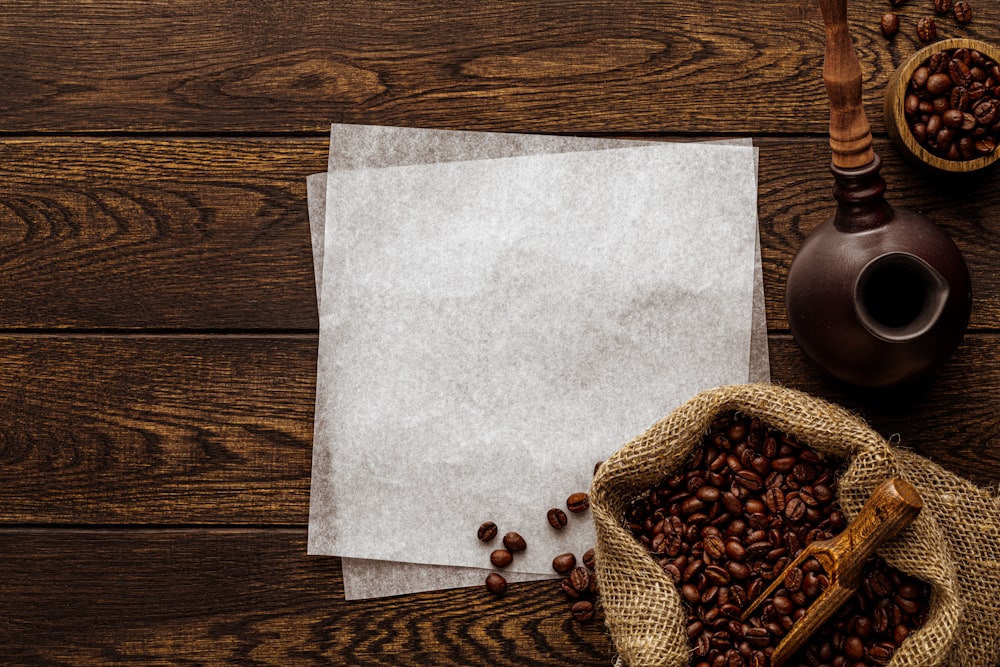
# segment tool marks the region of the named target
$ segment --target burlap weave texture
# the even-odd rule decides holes
[[[912,525],[877,553],[889,564],[932,585],[931,609],[925,625],[897,649],[888,667],[998,667],[1000,663],[1000,499],[913,452],[892,446],[857,416],[836,405],[784,387],[752,384],[721,387],[698,394],[607,459],[596,474],[591,487],[591,505],[597,533],[595,554],[605,620],[622,663],[631,667],[659,666],[678,667],[690,664],[690,646],[684,627],[685,613],[673,582],[623,524],[624,511],[630,502],[682,466],[720,413],[735,411],[761,420],[821,452],[849,462],[839,481],[839,501],[848,520],[854,517],[873,490],[888,477],[899,476],[914,484],[924,500],[924,509]]]

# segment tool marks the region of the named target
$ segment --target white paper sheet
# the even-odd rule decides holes
[[[515,333],[512,337],[498,339],[503,349],[518,348],[523,354],[492,357],[485,355],[484,361],[510,361],[513,357],[523,363],[504,369],[498,377],[495,371],[488,375],[485,384],[489,389],[483,396],[466,393],[428,406],[436,409],[441,423],[431,423],[430,432],[438,439],[463,432],[453,420],[453,405],[465,405],[467,412],[480,413],[472,422],[478,426],[470,432],[466,443],[475,445],[462,452],[461,443],[444,448],[438,463],[427,466],[427,475],[433,475],[448,461],[457,470],[468,470],[471,477],[476,465],[468,463],[469,454],[481,453],[485,446],[497,444],[497,437],[484,437],[482,425],[497,412],[498,405],[508,405],[514,399],[527,412],[513,426],[510,423],[489,424],[486,434],[506,434],[498,439],[506,456],[519,451],[530,462],[552,465],[553,462],[545,457],[552,452],[548,442],[558,436],[570,440],[569,445],[579,450],[581,440],[600,442],[600,458],[660,416],[671,406],[659,391],[653,411],[634,405],[632,400],[614,401],[614,392],[621,396],[635,390],[635,379],[638,377],[647,384],[651,381],[648,366],[656,366],[663,361],[658,359],[650,365],[650,359],[643,357],[644,363],[632,372],[625,370],[634,379],[621,386],[621,358],[609,364],[604,353],[596,354],[593,347],[585,347],[590,340],[586,336],[580,337],[580,326],[589,333],[604,333],[604,342],[612,341],[625,354],[624,362],[635,362],[637,356],[646,355],[650,352],[643,346],[631,350],[629,345],[619,345],[631,336],[634,344],[643,336],[663,334],[659,332],[667,327],[666,315],[657,305],[668,301],[661,294],[663,286],[658,272],[664,268],[662,262],[668,258],[663,248],[650,247],[646,239],[638,239],[632,228],[622,236],[599,235],[621,223],[621,212],[652,191],[671,190],[663,187],[663,180],[673,178],[682,193],[700,191],[700,197],[687,197],[695,201],[679,202],[673,195],[656,203],[658,223],[645,219],[643,232],[657,231],[661,237],[663,229],[663,213],[677,213],[686,206],[699,205],[688,211],[693,216],[702,216],[706,222],[734,213],[738,217],[740,208],[754,210],[755,184],[751,168],[741,181],[738,160],[721,167],[726,178],[716,177],[716,183],[704,182],[704,175],[686,179],[676,176],[699,159],[686,154],[687,149],[673,148],[669,152],[682,154],[671,159],[652,157],[665,151],[658,147],[654,149],[626,149],[609,164],[610,152],[601,160],[601,166],[595,169],[590,158],[570,159],[568,158],[538,160],[538,157],[513,159],[522,162],[511,173],[511,165],[497,166],[502,161],[489,161],[476,167],[476,180],[469,181],[468,163],[460,167],[435,165],[434,169],[412,168],[370,170],[336,179],[343,189],[337,204],[349,207],[344,212],[347,224],[355,229],[350,253],[346,247],[338,247],[345,239],[327,240],[328,258],[340,254],[351,259],[338,270],[339,280],[332,282],[325,267],[322,283],[342,285],[352,280],[355,300],[345,299],[352,294],[340,294],[342,305],[351,305],[352,317],[338,323],[342,334],[334,339],[341,355],[335,358],[343,366],[337,371],[339,380],[352,375],[342,371],[351,367],[359,377],[342,387],[328,407],[336,407],[334,412],[319,407],[317,412],[317,454],[324,434],[322,427],[331,425],[324,415],[334,415],[337,427],[345,427],[355,438],[368,434],[395,443],[413,434],[410,429],[394,429],[398,421],[373,431],[362,424],[371,420],[358,418],[358,415],[370,414],[376,419],[386,414],[400,414],[426,429],[427,405],[412,405],[413,393],[396,393],[401,379],[397,368],[390,383],[371,382],[370,364],[373,361],[365,356],[374,350],[396,350],[408,365],[414,353],[414,333],[421,330],[426,340],[419,336],[430,361],[422,370],[433,375],[457,369],[442,364],[440,346],[433,345],[439,330],[451,327],[452,343],[444,347],[451,350],[456,342],[467,346],[462,348],[466,359],[470,351],[491,352],[482,349],[483,340],[472,335],[481,334],[488,328],[494,335],[499,327],[508,325],[508,316],[476,322],[477,326],[487,325],[485,329],[472,330],[456,325],[467,319],[468,311],[458,310],[460,317],[452,317],[446,307],[429,329],[423,317],[428,306],[432,312],[447,306],[454,297],[481,295],[474,287],[485,278],[504,288],[498,292],[502,301],[487,301],[493,312],[533,312],[536,316],[563,308],[563,315],[555,320],[558,326],[552,331],[552,320],[539,328],[538,321],[546,321],[545,317],[530,317],[507,333]],[[477,543],[463,546],[468,550],[460,555],[453,546],[443,546],[436,542],[396,551],[385,534],[372,540],[345,538],[343,545],[337,541],[338,525],[329,526],[333,531],[310,529],[311,551],[323,552],[322,536],[334,535],[333,553],[367,558],[417,559],[423,562],[474,566],[484,562],[483,546]],[[556,174],[557,178],[544,191],[561,190],[569,196],[551,207],[548,215],[538,216],[540,201],[522,201],[507,210],[496,210],[495,206],[473,211],[476,224],[473,226],[459,217],[442,226],[440,215],[412,215],[420,207],[435,210],[462,201],[462,206],[452,208],[453,212],[482,199],[482,183],[501,188],[501,201],[514,202],[518,198],[513,195],[532,190],[531,185]],[[492,513],[492,504],[481,505],[479,509],[461,501],[443,503],[444,513],[423,527],[427,532],[442,525],[441,518],[468,523],[473,520],[467,514],[477,513],[471,527],[448,526],[452,536],[472,535],[484,513]],[[378,301],[387,293],[402,293],[402,300],[389,304],[392,314],[404,314],[409,323],[403,330],[402,338],[394,326],[379,330],[376,338],[370,336],[378,319],[360,322],[357,316],[372,315],[372,301]],[[743,259],[735,246],[727,249],[730,231],[699,229],[702,239],[710,237],[720,239],[710,249],[725,254],[726,265],[737,267],[744,258],[751,267],[754,229],[751,219],[740,235],[750,250]],[[370,205],[351,208],[351,193],[366,192],[365,201],[400,202],[399,191],[407,189],[409,200],[402,209],[393,210],[393,225],[381,226],[376,218],[385,218],[384,211],[373,217]],[[639,290],[639,301],[631,311],[625,305],[637,295],[608,282],[607,270],[619,265],[639,271],[633,278],[657,278],[645,284],[642,279],[635,283],[646,290]],[[428,263],[413,263],[412,248],[426,247],[429,232],[437,231],[437,239],[444,244],[460,241],[448,250],[453,253],[450,261],[438,262],[431,254],[424,258]],[[528,363],[524,365],[526,348],[535,347],[551,333],[556,341],[577,341],[569,350],[576,353],[575,374],[566,372],[569,367],[552,361],[567,351],[564,345],[551,344],[540,354],[537,349],[528,355]],[[608,298],[574,301],[566,298],[582,284],[578,280],[558,280],[562,271],[553,271],[553,263],[580,270],[576,276],[592,283],[586,293]],[[518,393],[507,389],[542,389],[547,398],[557,387],[564,393],[577,395],[567,399],[564,395],[547,399],[563,411],[563,417],[554,421],[559,428],[547,421],[553,406],[539,407],[543,401],[536,396],[511,396]],[[548,549],[535,549],[534,560],[530,551],[516,564],[516,567],[547,574],[553,552]],[[404,279],[387,285],[379,283],[384,272],[369,270],[373,264],[386,261],[385,250],[395,250],[396,254],[389,253],[394,275],[406,275]],[[720,257],[703,255],[701,261],[691,262],[691,253],[682,253],[673,259],[679,268],[686,262],[690,265],[679,274],[688,278],[697,274],[700,265]],[[369,396],[388,396],[387,406],[396,409],[386,412],[386,405],[369,414],[370,401],[356,402],[357,390],[370,391]],[[373,484],[381,484],[394,475],[378,475],[376,479],[363,470],[355,485],[371,497]],[[437,294],[433,300],[405,294],[414,283],[427,287],[438,285]],[[715,191],[742,192],[750,197],[731,210],[719,204],[728,199]],[[506,253],[491,249],[495,244],[483,242],[482,230],[490,230],[499,239],[507,239]],[[595,408],[578,405],[577,397],[598,397],[597,413],[609,410],[608,401],[615,403],[613,414],[595,414]],[[585,468],[583,476],[575,478],[576,488],[585,488],[589,479],[589,465],[582,465],[575,453],[570,457],[577,467]],[[746,327],[738,338],[749,339],[749,315],[744,307],[750,300],[750,279],[745,280],[746,298],[742,300]],[[622,326],[620,319],[629,315],[650,328],[637,336],[635,327]],[[419,373],[404,373],[402,378],[418,389],[427,386]],[[532,510],[536,521],[544,514],[544,508],[561,502],[561,498],[549,498],[540,508],[535,502]],[[595,435],[593,421],[616,428],[613,437],[607,434]],[[477,279],[463,284],[466,273],[454,271],[464,260]],[[452,193],[438,193],[437,199],[428,195],[435,186],[432,184],[448,183]],[[698,310],[698,300],[683,285],[674,288],[680,299],[686,294]],[[718,350],[698,364],[703,371],[725,351]],[[554,492],[564,497],[568,487],[546,477]],[[705,348],[701,343],[689,347],[690,354],[681,355],[686,359],[697,357]],[[374,460],[377,469],[397,462],[395,452],[390,457]],[[580,244],[580,226],[591,225],[589,243]],[[390,532],[412,528],[421,517],[410,517],[406,526],[391,527]],[[427,462],[429,451],[420,448],[420,460],[410,461],[415,467]],[[744,380],[747,378],[712,377],[710,384]],[[351,479],[342,480],[342,486],[334,483],[331,490],[342,492],[349,489]],[[703,387],[687,386],[674,404]],[[635,170],[644,171],[648,180],[621,176]],[[509,440],[530,440],[533,436],[543,442],[535,442],[532,446],[510,443]],[[470,369],[459,365],[457,374],[468,382]],[[603,204],[602,222],[594,223],[593,212]],[[331,314],[326,310],[330,294],[323,293],[324,315],[327,323]],[[608,385],[592,384],[596,361],[597,373]],[[356,263],[360,258],[357,251],[360,249],[370,254],[360,267]],[[524,265],[515,260],[534,255],[537,260]],[[484,273],[481,269],[484,262],[501,271]],[[375,361],[385,366],[392,366],[391,355]],[[355,441],[347,446],[355,452],[366,450]],[[426,515],[434,510],[434,502],[423,505],[427,510],[417,514]],[[604,241],[603,252],[596,252],[593,241]],[[532,375],[548,371],[552,377],[542,380]],[[396,238],[401,229],[413,235],[402,240]],[[334,472],[345,469],[338,454]],[[743,368],[748,367],[748,349],[743,350]],[[527,292],[517,289],[518,282],[534,297],[522,299]],[[537,478],[527,486],[538,489],[542,480]],[[516,477],[525,466],[515,465],[512,474]],[[506,386],[497,388],[495,379],[507,380]],[[698,334],[699,341],[707,340],[707,329]],[[717,309],[709,319],[717,323],[720,313]],[[574,438],[571,425],[578,424],[580,432]],[[553,229],[553,220],[562,214],[562,222]],[[625,155],[645,150],[649,156]],[[737,268],[717,273],[740,274]],[[580,210],[587,211],[585,221],[579,220]],[[724,317],[735,324],[741,316]],[[371,199],[372,187],[382,193]],[[479,256],[479,262],[466,262],[472,256]],[[678,345],[682,336],[668,338]],[[449,482],[447,492],[460,486]],[[650,162],[663,162],[650,171]],[[439,172],[426,181],[429,170]],[[361,513],[372,512],[378,508],[370,506]],[[442,270],[448,274],[445,280],[439,280]],[[657,374],[657,383],[669,379]],[[464,493],[478,492],[478,487],[465,490]],[[647,297],[653,302],[641,303],[641,297]],[[528,370],[528,376],[518,377],[518,373]],[[455,286],[473,287],[469,292]],[[571,206],[581,206],[574,215]],[[521,225],[511,229],[511,220]],[[725,187],[721,188],[717,181],[725,180]],[[478,312],[484,304],[476,301]],[[593,202],[595,193],[604,193]],[[466,345],[472,340],[475,344],[472,349]],[[605,304],[615,304],[610,312]],[[728,149],[734,155],[741,149]],[[346,312],[342,306],[333,312]],[[572,316],[585,316],[573,322]],[[343,501],[345,507],[356,503]],[[418,396],[417,404],[427,396]],[[339,438],[341,444],[351,438]],[[476,186],[469,192],[470,181]],[[535,222],[525,225],[526,218]],[[406,471],[414,472],[409,464]],[[403,173],[388,174],[391,170]],[[414,267],[423,267],[423,273]],[[446,374],[438,376],[454,378]],[[531,532],[524,528],[519,532]]]
[[[432,130],[428,129],[334,124],[331,133],[330,169],[332,173],[342,168],[374,165],[415,164],[424,161],[441,161],[474,157],[485,157],[621,147],[625,145],[640,145],[644,142],[603,139]],[[346,600],[397,595],[464,586],[479,586],[490,569],[431,565],[349,558],[342,558],[342,566]],[[769,382],[769,366],[759,238],[755,241],[754,292],[749,381]],[[327,173],[308,177],[309,212],[318,300],[321,296],[323,256],[323,239],[326,225],[335,230],[335,221],[326,221],[325,208]],[[510,572],[506,576],[511,582],[550,577],[546,575]],[[737,139],[724,142],[750,146],[750,141]]]

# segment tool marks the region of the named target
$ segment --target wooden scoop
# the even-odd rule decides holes
[[[923,506],[922,500],[915,488],[905,480],[894,478],[882,483],[871,495],[855,518],[843,532],[829,539],[810,543],[750,606],[742,615],[743,621],[752,614],[782,583],[789,569],[800,566],[807,558],[816,558],[831,581],[829,586],[811,605],[780,642],[770,659],[770,667],[780,667],[800,649],[806,642],[859,588],[864,564],[877,548],[895,537],[916,518]]]

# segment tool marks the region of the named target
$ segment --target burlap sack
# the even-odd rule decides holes
[[[888,667],[996,667],[1000,662],[1000,503],[996,497],[919,456],[889,444],[858,417],[841,408],[796,391],[771,385],[737,385],[722,387],[699,394],[618,451],[601,466],[592,483],[591,502],[597,535],[595,553],[605,620],[621,662],[629,667],[662,666],[679,667],[690,664],[690,645],[684,629],[684,611],[674,583],[623,525],[624,512],[629,502],[684,464],[718,414],[733,411],[756,417],[820,451],[850,462],[839,482],[839,500],[848,519],[854,517],[877,484],[894,475],[910,481],[922,495],[925,507],[913,525],[878,552],[887,563],[928,583],[932,586],[931,609],[926,623],[897,649]]]

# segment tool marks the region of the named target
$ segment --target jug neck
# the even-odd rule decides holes
[[[831,171],[835,178],[833,193],[838,205],[833,224],[839,231],[849,233],[865,231],[888,224],[894,218],[894,211],[884,198],[885,182],[880,175],[881,159],[875,154],[873,161],[862,167],[854,169],[846,169],[831,165]]]

